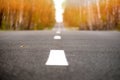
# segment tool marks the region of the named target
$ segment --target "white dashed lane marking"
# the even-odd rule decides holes
[[[61,39],[61,36],[54,36],[54,39]]]
[[[58,66],[68,66],[69,65],[66,58],[64,50],[51,50],[47,61],[45,65],[49,65]]]
[[[58,34],[61,34],[61,32],[59,31],[55,32]]]

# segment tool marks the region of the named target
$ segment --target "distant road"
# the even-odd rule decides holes
[[[56,30],[52,30],[54,31],[17,31],[13,32],[8,31],[4,32],[4,31],[0,32],[0,80],[120,80],[120,32],[114,31],[65,31],[61,31],[61,33],[60,34],[56,34]],[[64,50],[65,52],[66,57],[69,64],[68,66],[53,66],[45,65],[46,62],[48,58],[50,51],[51,50]],[[55,40],[53,39],[55,35],[57,35],[61,36],[61,40]]]

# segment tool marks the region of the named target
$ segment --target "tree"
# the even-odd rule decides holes
[[[4,0],[0,0],[0,6],[1,4],[0,8],[1,6],[0,11],[0,30],[2,28],[2,24],[3,16],[4,9],[2,4],[4,4]]]
[[[48,28],[54,25],[55,21],[55,13],[54,4],[52,0],[0,0],[0,22],[1,30],[3,26],[5,28],[3,29],[18,30],[25,30],[23,29],[27,30],[36,29],[41,29],[42,26],[42,29]]]
[[[115,29],[120,26],[120,0],[80,0],[82,1],[78,0],[67,0],[68,3],[66,5],[64,15],[64,21],[65,25],[70,26],[70,27],[73,26],[80,27],[80,29],[83,29],[87,30],[85,29],[94,30],[111,30]],[[78,7],[79,9],[79,10],[76,8],[74,7]],[[74,15],[73,15],[76,11],[77,13]],[[76,22],[79,22],[79,26],[77,25],[78,23]],[[73,8],[75,9],[71,11],[72,8]],[[78,5],[79,4],[81,5]],[[77,12],[78,11],[80,12]],[[77,14],[78,13],[80,14]]]

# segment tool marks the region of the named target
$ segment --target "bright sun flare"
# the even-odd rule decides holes
[[[64,0],[54,0],[56,12],[56,18],[55,16],[56,22],[63,22],[63,15],[62,15],[64,11],[62,7],[62,2],[63,4]]]

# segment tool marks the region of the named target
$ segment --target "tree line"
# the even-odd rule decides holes
[[[110,30],[119,29],[120,31],[120,0],[95,0],[94,2],[90,2],[90,0],[81,0],[79,3],[81,3],[81,1],[83,1],[82,4],[83,5],[79,5],[77,1],[77,4],[76,5],[71,3],[72,4],[66,4],[65,6],[65,10],[63,15],[64,17],[64,21],[65,25],[71,28],[72,27],[76,27],[77,29],[84,30]],[[70,1],[68,0],[67,0],[68,2]]]
[[[55,10],[53,0],[0,0],[0,29],[3,30],[35,30],[48,29],[52,28],[55,22]]]

